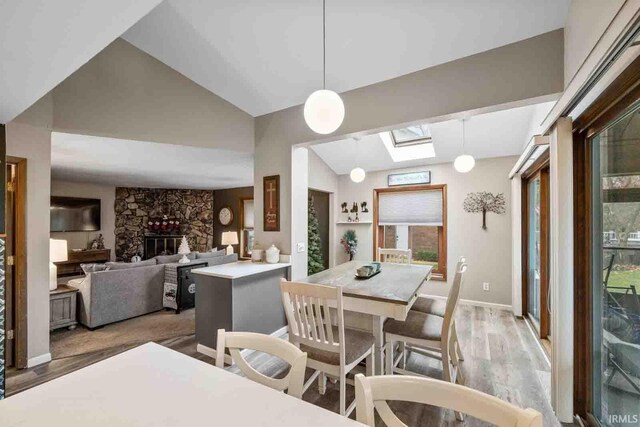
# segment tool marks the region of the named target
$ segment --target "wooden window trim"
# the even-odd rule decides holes
[[[522,224],[521,235],[522,251],[522,309],[523,317],[528,316],[529,258],[529,183],[536,178],[540,178],[540,186],[541,230],[545,230],[540,237],[541,276],[540,281],[540,309],[541,313],[538,333],[540,339],[547,338],[550,334],[550,321],[548,301],[546,297],[549,291],[549,275],[550,261],[549,254],[550,242],[549,238],[550,228],[550,186],[548,156],[546,160],[542,162],[523,178],[521,189],[522,193]]]
[[[447,281],[447,264],[448,260],[447,255],[447,184],[434,184],[432,185],[418,185],[373,189],[373,259],[377,260],[377,253],[378,243],[380,239],[378,221],[378,210],[379,194],[388,193],[441,190],[443,197],[443,226],[438,228],[438,251],[439,257],[445,261],[437,264],[443,266],[437,270],[434,269],[431,280],[442,281]]]
[[[573,123],[573,143],[574,245],[574,412],[590,425],[597,426],[598,422],[590,411],[593,406],[593,379],[592,365],[593,361],[592,288],[592,276],[591,253],[593,240],[592,225],[592,154],[591,139],[609,125],[611,121],[636,107],[640,101],[640,56],[630,64],[609,86]]]

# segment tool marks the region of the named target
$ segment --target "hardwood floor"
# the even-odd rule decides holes
[[[559,426],[549,403],[550,377],[550,368],[538,345],[523,321],[515,318],[508,311],[461,305],[456,316],[459,339],[465,359],[461,366],[469,386],[523,407],[531,407],[541,412],[544,417],[543,426]],[[56,360],[44,365],[20,371],[9,371],[7,381],[7,392],[9,396],[104,359],[135,346],[126,345],[98,352]],[[403,402],[393,402],[391,406],[401,419],[410,426],[460,425],[449,411]],[[314,385],[304,394],[304,400],[333,411],[338,412],[339,385],[328,382],[325,395],[320,395]],[[213,365],[215,360],[196,352],[196,344],[194,335],[162,340],[157,343]],[[277,376],[286,372],[286,363],[265,354],[255,353],[248,357],[252,365],[265,374]],[[443,378],[437,361],[412,353],[408,359],[408,368],[435,378]],[[475,426],[484,424],[468,417],[463,425]],[[347,401],[354,398],[353,386],[347,386]],[[227,368],[235,372],[235,368]]]

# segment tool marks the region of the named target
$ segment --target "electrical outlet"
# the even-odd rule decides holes
[[[483,291],[489,291],[490,289],[489,284],[488,282],[484,282],[483,285]]]
[[[305,244],[301,242],[299,243],[297,243],[297,252],[300,253],[301,253],[305,251]]]

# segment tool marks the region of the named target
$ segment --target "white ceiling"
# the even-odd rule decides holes
[[[0,0],[0,15],[2,23],[0,27],[0,123],[7,123],[42,97],[135,23],[162,0],[76,0],[52,1]]]
[[[125,39],[196,82],[254,116],[260,115],[303,103],[309,94],[320,87],[322,80],[321,0],[166,0],[123,35]],[[563,27],[568,12],[569,0],[330,0],[327,4],[327,88],[342,92],[392,78],[514,42]]]
[[[338,175],[347,174],[357,165],[368,171],[397,169],[408,167],[452,162],[459,155],[463,153],[462,144],[462,120],[451,120],[430,124],[431,131],[436,157],[427,159],[398,162],[393,161],[378,134],[363,137],[357,142],[351,139],[314,145],[310,148]],[[479,115],[465,119],[465,152],[472,155],[477,159],[508,156],[521,154],[523,147],[535,132],[554,102],[545,103]]]
[[[253,185],[253,155],[229,150],[199,148],[167,144],[78,135],[54,132],[52,136],[52,179],[120,186],[135,186],[157,188],[210,189],[231,188]]]

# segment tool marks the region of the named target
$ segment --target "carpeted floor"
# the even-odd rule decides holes
[[[108,325],[98,329],[91,331],[79,325],[76,329],[71,331],[64,329],[52,332],[50,338],[50,343],[52,359],[57,359],[89,353],[129,344],[143,343],[194,334],[195,330],[195,309],[188,309],[176,315],[174,311],[160,311]]]

